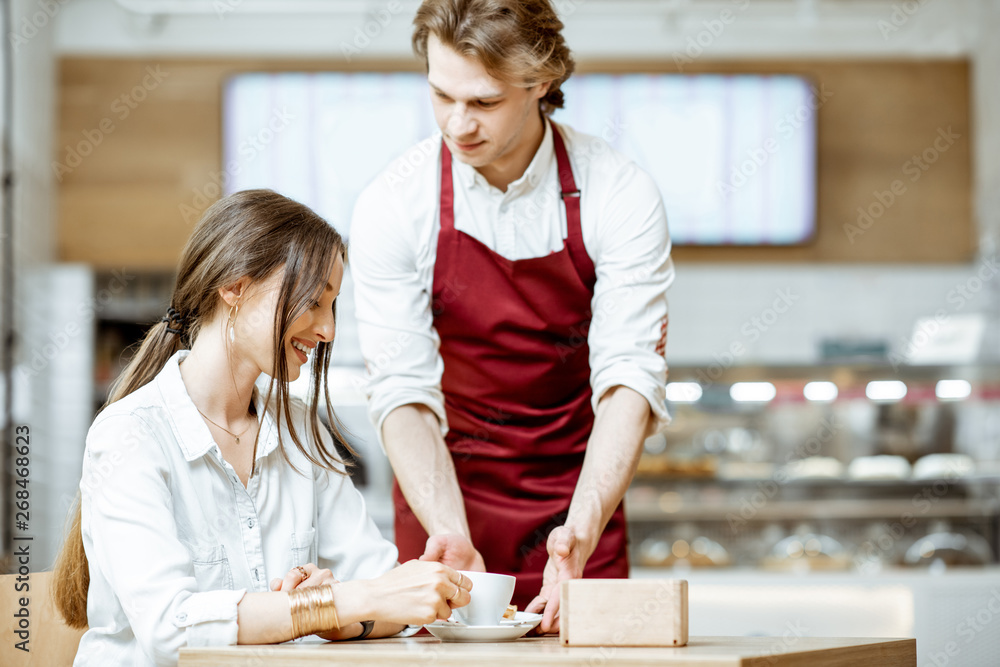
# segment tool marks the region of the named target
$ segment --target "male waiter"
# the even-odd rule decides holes
[[[628,577],[623,495],[634,473],[644,440],[669,422],[665,406],[667,302],[665,292],[674,277],[666,217],[658,190],[649,176],[601,140],[552,123],[547,115],[564,104],[560,88],[575,66],[561,34],[562,24],[547,0],[426,0],[417,11],[413,41],[416,54],[425,59],[435,118],[442,133],[405,153],[363,192],[353,213],[351,254],[362,350],[370,373],[370,413],[395,473],[395,531],[401,559],[440,560],[458,569],[476,569],[517,575],[514,604],[544,614],[541,631],[557,630],[558,582],[575,577]]]

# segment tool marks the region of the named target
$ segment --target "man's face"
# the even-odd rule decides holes
[[[476,168],[481,168],[492,164],[519,146],[526,124],[539,114],[538,100],[546,94],[549,83],[542,83],[529,88],[521,88],[491,77],[479,62],[458,53],[431,34],[428,41],[428,77],[436,122],[442,131],[445,141],[455,158]]]

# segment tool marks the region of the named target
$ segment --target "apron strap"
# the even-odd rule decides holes
[[[454,227],[454,195],[452,171],[452,154],[442,138],[441,149],[440,201],[439,222],[442,231],[451,231]]]
[[[596,281],[596,274],[593,262],[587,253],[583,240],[581,225],[580,192],[576,185],[572,168],[564,142],[557,124],[552,121],[553,133],[553,144],[556,157],[562,199],[566,210],[567,222],[567,238],[566,245],[578,274],[589,291],[593,292]]]
[[[555,123],[551,123],[553,130],[552,134],[562,198],[567,218],[567,240],[566,245],[578,274],[588,290],[593,291],[596,280],[596,274],[593,263],[586,250],[583,240],[581,227],[580,192],[576,185],[571,163],[560,131]],[[454,191],[452,171],[452,154],[442,138],[441,149],[440,201],[439,220],[441,230],[451,232],[454,228]]]

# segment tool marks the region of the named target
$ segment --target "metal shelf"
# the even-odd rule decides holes
[[[979,474],[962,477],[945,477],[916,479],[912,478],[893,480],[859,480],[847,478],[814,478],[788,479],[778,482],[773,477],[733,478],[711,477],[674,477],[651,474],[637,473],[634,478],[635,482],[646,484],[676,485],[681,484],[714,485],[728,487],[755,487],[761,483],[774,482],[782,487],[793,488],[850,488],[907,489],[944,483],[950,486],[960,487],[1000,485],[1000,473]]]
[[[928,518],[991,517],[1000,513],[1000,499],[954,499],[942,498],[931,502],[929,508],[915,506],[910,500],[891,499],[827,500],[811,500],[793,501],[772,499],[755,508],[748,504],[730,503],[681,505],[676,512],[666,512],[656,504],[626,502],[626,519],[631,522],[668,521],[672,522],[737,520],[741,522],[840,519],[870,520],[911,518],[918,520]]]

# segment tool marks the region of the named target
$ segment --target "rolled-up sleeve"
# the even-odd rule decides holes
[[[413,215],[404,212],[387,186],[379,178],[364,191],[356,204],[351,224],[350,265],[355,286],[356,315],[362,352],[368,375],[367,392],[369,414],[381,445],[383,420],[396,408],[410,404],[424,404],[437,415],[443,434],[448,430],[441,384],[443,364],[439,351],[440,340],[433,326],[429,281],[417,262],[417,225],[409,224]]]
[[[644,396],[649,402],[654,418],[650,424],[649,435],[661,430],[671,422],[665,401],[667,366],[665,353],[668,321],[667,289],[673,281],[674,273],[666,214],[659,191],[651,177],[630,162],[616,176],[609,196],[601,209],[595,263],[597,278],[592,304],[593,316],[588,338],[594,408],[605,393],[614,386],[626,386]]]
[[[81,485],[83,521],[90,538],[87,553],[91,569],[98,568],[117,595],[140,649],[157,665],[177,665],[179,647],[184,646],[231,645],[237,642],[237,606],[246,590],[198,591],[191,555],[179,539],[168,482],[169,472],[159,444],[140,418],[134,415],[117,415],[97,420],[88,434]]]
[[[246,590],[219,590],[191,594],[179,605],[173,619],[174,625],[185,632],[185,646],[200,646],[233,645],[237,644],[238,627],[237,618],[237,607]]]

